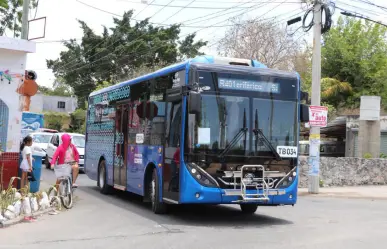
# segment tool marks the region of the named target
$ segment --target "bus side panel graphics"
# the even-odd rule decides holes
[[[128,177],[127,186],[128,191],[141,195],[144,195],[144,182],[146,169],[152,165],[156,167],[160,181],[160,194],[161,192],[161,183],[163,159],[163,146],[135,145],[130,145],[128,149],[127,174]]]
[[[113,122],[111,122],[99,124],[89,124],[85,151],[86,157],[85,165],[87,174],[92,180],[97,180],[98,175],[98,171],[99,161],[101,157],[105,158],[106,163],[107,183],[113,187],[113,163],[114,149],[115,143],[114,143]]]

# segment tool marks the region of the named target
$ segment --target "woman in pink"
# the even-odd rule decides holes
[[[51,165],[55,165],[55,164],[58,159],[58,164],[66,164],[68,163],[72,165],[72,170],[73,178],[72,176],[73,186],[76,187],[76,186],[75,182],[78,176],[79,172],[79,165],[78,167],[79,159],[79,153],[77,150],[76,146],[74,146],[71,142],[71,136],[68,134],[64,134],[61,136],[62,142],[62,143],[56,150],[53,156],[51,163]],[[58,186],[59,182],[58,183],[58,179],[56,185]]]

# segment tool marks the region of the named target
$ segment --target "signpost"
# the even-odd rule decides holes
[[[309,123],[310,127],[325,127],[327,126],[328,118],[327,119],[328,112],[328,108],[323,106],[310,106],[309,109]]]
[[[310,134],[309,139],[310,148],[309,153],[309,161],[308,159],[309,167],[309,173],[310,179],[314,180],[312,185],[310,187],[309,192],[318,193],[319,181],[318,182],[319,176],[319,167],[320,155],[319,151],[320,147],[320,136],[319,131],[318,133]],[[328,116],[328,108],[323,106],[313,106],[313,105],[309,107],[309,126],[313,129],[318,129],[321,127],[326,127],[328,120],[327,114]]]

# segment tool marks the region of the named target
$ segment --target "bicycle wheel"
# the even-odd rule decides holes
[[[60,182],[59,189],[60,196],[63,206],[67,209],[71,209],[73,204],[73,197],[71,187],[69,180],[65,180]]]

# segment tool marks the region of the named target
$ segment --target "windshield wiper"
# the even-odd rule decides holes
[[[255,117],[255,123],[254,121],[255,127],[253,131],[255,136],[255,151],[257,151],[259,136],[260,135],[268,148],[269,148],[274,155],[277,161],[283,160],[281,158],[281,157],[264,134],[262,131],[262,129],[259,129],[258,122],[258,111],[256,108]]]
[[[244,136],[245,137],[244,142],[244,150],[246,150],[246,137],[248,129],[246,126],[246,109],[244,109],[243,127],[240,130],[234,137],[230,142],[225,148],[219,156],[221,158],[223,158],[226,153]]]

